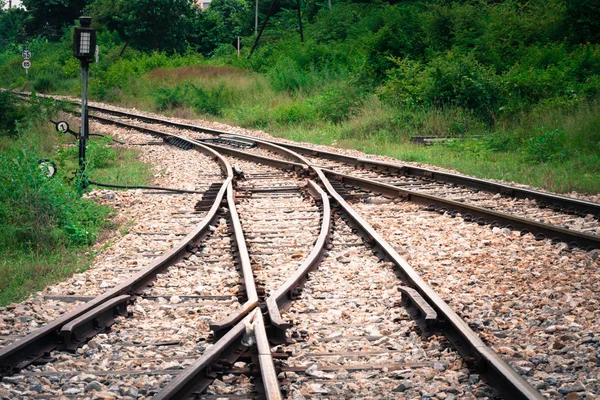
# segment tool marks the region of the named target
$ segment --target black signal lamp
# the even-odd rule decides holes
[[[93,62],[95,57],[96,43],[96,33],[95,29],[91,28],[91,17],[82,16],[80,19],[80,27],[76,27],[74,31],[74,41],[73,46],[74,56],[84,62]]]

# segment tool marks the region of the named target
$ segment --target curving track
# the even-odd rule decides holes
[[[411,235],[396,240],[404,227],[396,221],[398,214],[423,216],[423,209],[401,200],[412,200],[435,211],[442,211],[442,215],[426,212],[437,224],[459,215],[493,225],[493,231],[471,224],[469,230],[482,230],[579,254],[576,247],[596,247],[597,204],[488,183],[475,183],[464,178],[409,171],[408,167],[346,157],[180,124],[167,133],[157,129],[155,119],[144,117],[145,124],[135,129],[183,148],[194,147],[217,158],[227,177],[218,191],[214,184],[189,190],[205,189],[205,194],[196,205],[196,213],[206,213],[204,232],[199,239],[188,240],[163,275],[144,279],[139,289],[126,282],[81,307],[88,307],[126,293],[125,300],[133,303],[133,319],[119,317],[111,332],[97,336],[77,351],[94,359],[94,346],[117,348],[119,354],[127,353],[148,371],[157,359],[173,363],[170,370],[155,369],[156,380],[140,396],[154,395],[159,399],[192,397],[211,398],[359,398],[472,397],[535,398],[580,392],[578,386],[569,392],[564,385],[557,392],[540,373],[557,374],[541,362],[519,359],[519,345],[529,355],[525,337],[515,335],[503,343],[494,339],[493,332],[517,330],[521,327],[505,327],[506,310],[490,326],[491,311],[514,305],[514,298],[501,299],[497,293],[494,305],[490,305],[476,292],[467,291],[468,302],[432,269],[423,268],[419,258],[428,251],[421,246],[419,255],[406,252]],[[150,326],[149,339],[182,334],[172,349],[152,349],[144,358],[120,345],[121,338],[141,335]],[[530,213],[545,201],[556,210],[547,219],[570,213],[580,214],[585,222],[579,231],[534,222]],[[20,369],[11,353],[20,341],[0,350],[0,365],[4,365],[6,373]],[[535,233],[540,242],[511,234],[511,228]],[[19,386],[23,375],[5,377],[3,381]],[[130,130],[138,123],[130,119],[115,123]],[[398,253],[410,256],[417,263],[414,270]],[[47,364],[46,368],[69,365],[69,356],[60,354],[65,364]],[[472,329],[504,355],[504,359],[486,345]],[[514,196],[509,209],[498,194]],[[469,188],[480,185],[493,194],[478,193]],[[567,241],[553,245],[541,235]],[[444,197],[434,201],[433,192],[444,192]],[[206,345],[210,327],[214,344]],[[196,141],[185,138],[192,131]],[[564,379],[561,384],[578,384]],[[442,293],[438,295],[426,280]]]

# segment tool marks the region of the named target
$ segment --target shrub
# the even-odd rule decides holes
[[[183,86],[176,86],[173,88],[158,88],[151,92],[151,94],[154,98],[155,105],[158,111],[172,110],[174,108],[183,106],[185,103],[185,95]]]
[[[47,94],[48,93],[52,93],[57,87],[56,83],[56,79],[50,75],[42,75],[34,81],[33,85],[33,89],[38,92]]]
[[[244,106],[239,106],[233,110],[233,115],[236,120],[241,126],[251,128],[255,128],[262,129],[267,127],[272,120],[272,116],[269,110],[263,107],[259,106],[250,107]]]
[[[188,82],[182,85],[178,85],[171,88],[158,88],[151,92],[154,99],[157,110],[162,111],[188,106],[199,112],[214,115],[221,115],[223,109],[227,104],[224,93],[225,89],[224,84],[212,89],[204,89]]]
[[[271,82],[274,89],[280,91],[290,91],[288,92],[298,91],[302,89],[311,89],[314,83],[312,74],[308,74],[302,71],[292,59],[288,57],[282,57],[277,63],[268,73]]]
[[[274,112],[274,118],[278,123],[286,125],[303,124],[310,124],[315,122],[318,118],[317,111],[314,106],[314,105],[309,102],[304,102],[302,103],[292,103],[278,107]]]
[[[87,142],[87,146],[86,159],[88,163],[87,168],[92,169],[105,167],[116,158],[116,150],[112,147],[108,145],[113,143],[111,138],[104,137],[92,140]]]
[[[222,115],[222,109],[227,105],[226,103],[224,94],[225,88],[224,83],[215,88],[208,90],[196,86],[192,84],[189,84],[188,89],[191,99],[191,103],[194,109],[199,112],[217,116]]]
[[[425,54],[426,46],[424,38],[422,14],[418,5],[410,4],[403,7],[388,7],[384,9],[383,22],[377,32],[364,38],[366,45],[366,63],[364,64],[365,74],[380,80],[384,77],[387,70],[393,67],[393,57],[419,59]]]
[[[357,90],[345,85],[331,88],[324,93],[313,100],[314,105],[318,115],[322,120],[338,124],[346,120],[357,113],[359,108],[363,102],[363,99]]]
[[[537,131],[535,135],[528,139],[523,148],[523,154],[534,163],[541,163],[551,161],[562,161],[568,159],[568,153],[565,148],[566,143],[566,138],[565,133],[561,130],[556,129],[551,131],[545,127],[541,127]]]
[[[79,245],[92,243],[106,216],[107,208],[97,205],[91,201],[80,198],[78,193],[60,179],[48,179],[38,167],[38,159],[42,158],[36,147],[24,139],[18,141],[12,148],[0,155],[0,233],[0,245],[4,247],[21,248],[54,248],[61,245]]]
[[[26,110],[19,102],[16,96],[7,91],[0,91],[0,135],[7,135],[12,136],[16,135],[16,125],[18,122],[26,117]]]
[[[406,59],[393,58],[396,67],[388,71],[388,79],[385,85],[379,92],[383,99],[389,100],[398,104],[435,106],[439,107],[452,106],[460,107],[471,111],[480,117],[489,121],[493,120],[499,101],[499,86],[495,74],[488,68],[480,64],[470,55],[462,55],[449,52],[445,55],[435,58],[428,65]]]

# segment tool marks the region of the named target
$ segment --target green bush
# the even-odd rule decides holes
[[[435,58],[427,65],[406,59],[392,59],[397,66],[388,72],[389,77],[385,85],[379,92],[382,98],[399,104],[403,103],[410,106],[421,105],[441,107],[452,106],[464,108],[489,121],[493,120],[499,100],[499,87],[497,78],[493,71],[477,62],[471,55],[462,55],[449,52],[445,55]]]
[[[545,127],[542,127],[537,130],[536,134],[525,142],[523,149],[523,154],[530,160],[535,163],[542,163],[550,161],[563,161],[567,159],[569,155],[566,149],[566,135],[561,129],[549,130]]]
[[[91,244],[103,223],[108,209],[81,198],[76,190],[59,179],[48,179],[38,166],[38,160],[43,157],[35,146],[21,138],[10,150],[0,154],[0,224],[0,246],[11,248],[53,248],[63,245],[74,245]]]
[[[228,105],[224,95],[225,89],[224,85],[221,85],[216,88],[210,89],[204,89],[191,83],[184,83],[183,85],[179,85],[172,87],[158,88],[151,92],[154,99],[155,105],[158,111],[172,110],[175,108],[180,108],[185,106],[189,106],[198,112],[213,115],[221,115],[223,108]]]
[[[103,138],[96,138],[87,142],[86,157],[88,164],[87,168],[91,169],[107,167],[116,157],[116,150],[111,146],[113,143],[111,138],[105,137]]]
[[[314,84],[314,79],[312,74],[303,72],[292,59],[288,57],[284,57],[277,62],[268,73],[271,82],[274,89],[280,91],[287,91],[292,92],[302,90],[302,89],[307,90],[312,88]]]
[[[191,96],[191,103],[194,109],[199,112],[202,113],[218,116],[222,114],[222,110],[227,106],[224,93],[226,87],[222,84],[215,88],[209,90],[190,84],[188,90]]]
[[[24,106],[20,104],[16,96],[7,91],[0,91],[0,136],[6,135],[11,136],[16,135],[16,127],[17,123],[25,118],[27,114]]]
[[[151,94],[154,98],[155,106],[158,111],[172,110],[174,108],[181,107],[186,104],[185,90],[183,86],[176,86],[173,88],[158,88],[151,92]]]
[[[271,123],[272,119],[272,114],[269,109],[259,106],[247,107],[249,106],[240,106],[232,110],[233,116],[240,125],[244,127],[251,128],[264,129]]]
[[[56,83],[56,79],[49,75],[42,75],[35,80],[33,84],[33,89],[38,92],[46,94],[51,93],[55,90],[57,86]]]
[[[313,104],[309,102],[299,102],[280,106],[274,111],[274,119],[279,123],[283,125],[306,124],[313,124],[318,118],[318,114]]]
[[[357,90],[349,86],[344,85],[331,88],[313,100],[318,115],[322,120],[336,124],[339,124],[352,116],[357,114],[360,106],[363,102],[363,98]]]

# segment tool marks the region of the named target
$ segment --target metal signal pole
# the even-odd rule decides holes
[[[81,126],[79,138],[79,168],[78,173],[82,189],[86,189],[88,185],[88,181],[85,172],[86,141],[89,136],[89,131],[88,108],[87,109],[88,98],[89,64],[94,61],[94,56],[96,48],[96,32],[91,26],[91,17],[80,17],[80,27],[74,29],[74,56],[80,60],[81,66],[82,87],[81,114]]]
[[[258,29],[258,16],[259,0],[256,0],[255,13],[255,33],[257,33]]]

